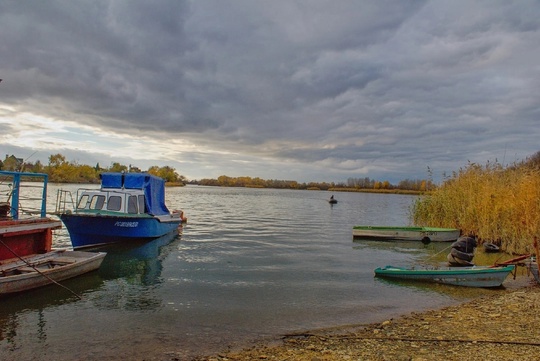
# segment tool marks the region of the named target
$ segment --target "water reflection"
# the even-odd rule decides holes
[[[46,314],[73,303],[79,302],[82,308],[95,307],[102,309],[146,310],[155,309],[161,306],[162,301],[150,290],[161,283],[162,261],[168,255],[180,238],[179,233],[173,233],[148,242],[141,242],[112,245],[92,250],[108,252],[99,270],[88,273],[62,282],[62,284],[77,294],[82,296],[82,300],[66,290],[55,285],[48,286],[33,290],[0,298],[0,340],[3,348],[12,351],[17,351],[25,341],[24,333],[30,333],[34,344],[46,344],[48,328]]]
[[[20,345],[19,336],[22,330],[31,330],[36,333],[33,341],[43,345],[47,340],[47,326],[45,312],[49,309],[79,301],[79,298],[65,289],[53,284],[41,288],[7,296],[0,298],[1,305],[0,310],[0,341],[5,342],[7,348],[11,351],[16,350]],[[94,271],[69,280],[63,281],[62,284],[77,294],[84,296],[98,289],[103,285],[103,281],[96,271]]]
[[[125,242],[97,248],[95,250],[108,252],[98,272],[101,278],[106,281],[103,286],[103,295],[94,299],[95,306],[106,309],[147,310],[155,309],[161,307],[162,301],[152,290],[163,282],[162,274],[163,268],[162,262],[179,241],[180,237],[179,233],[171,233],[148,242]]]
[[[99,270],[100,276],[104,279],[126,278],[131,283],[140,283],[143,285],[152,285],[161,282],[160,276],[162,269],[161,260],[167,256],[174,247],[173,241],[179,241],[180,237],[179,233],[175,232],[150,241],[126,242],[114,244],[93,249],[93,250],[107,253],[107,254]]]
[[[422,242],[406,241],[388,241],[366,240],[355,238],[353,240],[353,248],[358,248],[360,249],[364,247],[378,250],[413,254],[411,255],[417,254],[423,258],[426,262],[430,260],[437,261],[441,259],[446,259],[446,254],[450,251],[451,243],[445,242],[432,242],[428,244],[423,244]]]
[[[388,279],[377,277],[375,277],[376,282],[380,283],[386,286],[405,288],[412,290],[419,293],[424,293],[427,298],[434,292],[445,294],[457,300],[461,299],[465,300],[488,294],[492,294],[496,292],[504,290],[504,287],[494,288],[480,288],[456,286],[436,283],[422,282],[411,280]]]

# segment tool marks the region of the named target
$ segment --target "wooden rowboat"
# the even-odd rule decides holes
[[[353,227],[353,238],[369,240],[382,240],[405,241],[422,241],[423,243],[438,242],[448,242],[455,241],[460,235],[460,230],[451,228],[419,227],[395,226],[370,226],[362,225]]]
[[[459,286],[488,288],[501,286],[508,274],[514,270],[515,265],[509,265],[505,266],[496,266],[492,267],[486,266],[436,268],[432,269],[414,268],[406,268],[391,266],[387,266],[375,269],[375,276],[396,279],[439,283]]]
[[[37,255],[33,255],[16,260],[13,259],[0,262],[0,295],[2,295],[24,291],[40,287],[70,278],[95,270],[99,268],[106,254],[102,252],[97,253],[89,252],[61,250],[57,250]]]

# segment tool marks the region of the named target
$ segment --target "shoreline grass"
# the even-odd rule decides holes
[[[533,253],[533,239],[540,234],[540,169],[526,163],[506,168],[497,163],[489,163],[483,166],[471,162],[467,167],[461,169],[439,187],[428,195],[421,196],[412,207],[411,216],[414,224],[461,229],[463,234],[476,236],[480,244],[484,242],[492,242],[500,246],[502,251],[513,254]]]

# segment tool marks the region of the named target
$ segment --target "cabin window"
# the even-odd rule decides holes
[[[120,196],[110,196],[108,202],[107,206],[107,210],[116,211],[120,211],[121,207],[121,200],[122,200]]]
[[[138,196],[139,208],[139,212],[141,213],[145,213],[145,199],[144,195],[140,195]]]
[[[138,213],[137,202],[137,196],[130,195],[128,198],[128,213],[133,214],[134,214]]]
[[[89,196],[85,194],[83,195],[82,195],[77,206],[78,209],[82,209],[86,208],[88,202]]]
[[[102,209],[105,201],[105,196],[101,195],[94,195],[91,200],[90,205],[90,209],[98,210]]]

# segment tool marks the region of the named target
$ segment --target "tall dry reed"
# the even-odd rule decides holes
[[[501,246],[502,250],[511,253],[520,254],[532,252],[532,241],[534,236],[540,236],[540,172],[538,168],[521,165],[504,168],[499,163],[489,163],[483,166],[471,162],[467,167],[456,172],[439,187],[431,193],[420,198],[414,205],[411,211],[412,220],[416,225],[460,228],[464,234],[477,236],[480,242],[493,242]]]

